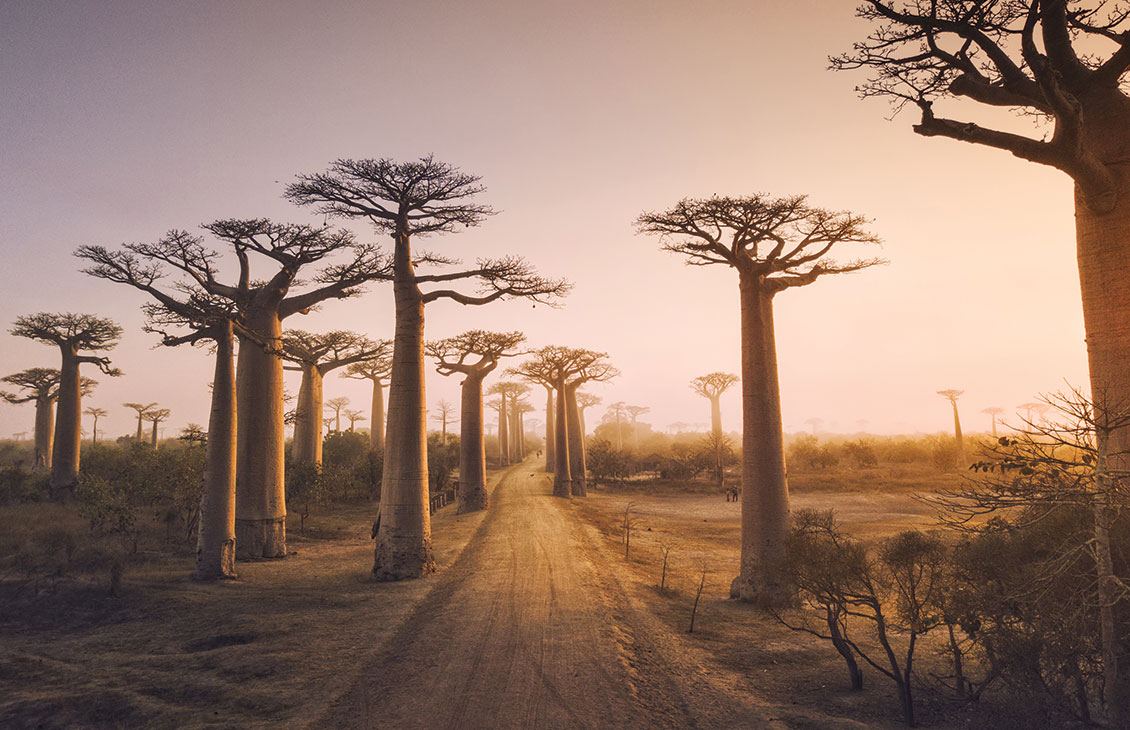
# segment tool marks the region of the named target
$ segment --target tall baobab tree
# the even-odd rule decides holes
[[[53,500],[72,495],[78,480],[81,443],[82,383],[80,368],[82,364],[91,364],[107,375],[115,377],[121,374],[119,369],[111,367],[109,358],[101,355],[87,354],[111,350],[115,347],[122,333],[121,328],[112,320],[84,314],[66,314],[38,313],[17,318],[10,332],[14,335],[28,338],[58,347],[61,354],[60,376],[53,444],[50,487]]]
[[[1073,180],[1077,254],[1091,389],[1096,400],[1123,414],[1130,405],[1130,330],[1124,325],[1130,305],[1130,195],[1130,177],[1124,171],[1130,153],[1130,102],[1125,81],[1130,65],[1130,17],[1125,3],[1085,3],[1074,0],[1019,0],[1015,2],[982,3],[868,0],[856,12],[874,25],[870,35],[832,63],[838,69],[866,69],[872,77],[860,87],[861,96],[889,98],[897,110],[914,104],[921,116],[913,131],[923,136],[948,138],[1009,152],[1015,157],[1063,171]],[[1022,111],[1035,121],[1051,124],[1051,134],[1040,138],[936,115],[935,102],[965,99],[977,108],[1002,107]],[[1104,657],[1104,693],[1111,726],[1130,728],[1130,650],[1123,641],[1116,656]],[[1103,435],[1115,441],[1102,451],[1112,456],[1111,470],[1124,473],[1130,465],[1130,425]],[[1105,585],[1103,600],[1117,600],[1117,588]]]
[[[359,410],[347,409],[344,414],[349,422],[349,426],[348,431],[352,434],[355,430],[355,424],[360,421],[366,420],[364,412]]]
[[[664,249],[686,256],[688,264],[729,266],[737,271],[740,291],[743,417],[742,484],[742,542],[740,574],[731,587],[733,596],[765,606],[787,604],[791,591],[780,571],[788,537],[789,499],[784,459],[779,386],[773,316],[774,297],[785,290],[805,286],[824,276],[854,272],[883,262],[875,258],[838,262],[827,258],[833,249],[879,242],[866,228],[867,221],[859,215],[811,207],[803,195],[777,199],[756,195],[737,198],[684,199],[667,211],[642,214],[637,221],[639,232],[659,235]]]
[[[514,448],[514,441],[512,436],[513,424],[513,399],[523,391],[524,385],[510,381],[496,382],[487,392],[490,395],[496,395],[499,399],[499,419],[498,430],[500,465],[505,466],[519,461]]]
[[[354,332],[339,330],[322,333],[313,333],[301,330],[286,330],[282,337],[283,357],[297,365],[283,368],[301,372],[301,382],[295,416],[295,430],[291,456],[296,463],[322,464],[322,448],[323,382],[327,373],[380,355],[385,347]],[[335,410],[339,432],[341,408]]]
[[[571,487],[573,496],[587,497],[587,454],[585,442],[585,432],[578,395],[579,388],[586,384],[596,382],[606,382],[618,376],[620,372],[604,360],[606,356],[602,353],[594,353],[590,351],[579,351],[579,366],[574,374],[567,379],[564,390],[569,448],[569,459],[572,478]]]
[[[620,401],[610,405],[607,410],[605,416],[606,419],[615,421],[616,425],[617,451],[623,452],[622,422],[627,415],[627,403]]]
[[[156,243],[124,245],[125,251],[146,261],[171,267],[208,298],[229,302],[241,323],[235,331],[240,346],[236,377],[239,417],[237,421],[237,455],[236,544],[241,558],[286,556],[284,455],[285,437],[283,392],[282,321],[296,314],[305,313],[324,301],[355,296],[365,283],[391,277],[391,263],[377,246],[359,244],[351,233],[323,227],[275,223],[265,219],[215,221],[202,227],[234,254],[239,267],[231,282],[220,282],[220,253],[204,246],[204,239],[184,231],[171,231]],[[81,247],[76,255],[99,263],[106,251],[99,246]],[[252,259],[272,267],[266,280],[252,275]],[[328,264],[337,254],[343,258]]]
[[[737,375],[721,372],[715,372],[694,378],[691,382],[691,388],[697,394],[709,400],[711,408],[711,432],[715,455],[715,478],[720,487],[723,483],[723,460],[722,456],[723,434],[721,415],[720,400],[723,393],[740,380]]]
[[[585,412],[588,408],[593,407],[602,402],[602,399],[594,394],[578,391],[576,395],[580,429],[583,438],[587,432],[585,417]]]
[[[376,539],[373,574],[381,581],[417,577],[434,571],[428,503],[424,377],[424,309],[427,304],[444,298],[466,305],[483,305],[504,298],[526,298],[545,303],[567,292],[567,283],[543,278],[522,258],[480,259],[475,266],[461,271],[418,274],[415,266],[422,264],[440,267],[457,263],[454,259],[412,252],[413,237],[455,232],[459,227],[477,226],[494,211],[472,199],[484,190],[477,178],[429,156],[413,162],[399,163],[388,159],[336,160],[325,173],[299,176],[298,181],[287,188],[286,196],[297,204],[311,206],[322,215],[369,221],[378,232],[390,234],[394,242],[394,299],[396,322],[389,402],[388,441],[382,483],[382,518]],[[449,282],[477,283],[480,291],[474,295],[447,288]],[[423,291],[420,284],[440,284],[439,288]]]
[[[16,404],[31,402],[35,403],[34,444],[34,469],[50,469],[52,460],[52,448],[54,417],[54,405],[58,396],[59,370],[51,368],[32,368],[4,377],[2,382],[19,387],[25,392],[19,394],[0,391],[0,398],[9,403]]]
[[[993,438],[998,438],[998,433],[997,427],[1000,414],[1004,413],[1004,409],[997,407],[992,407],[981,410],[981,412],[991,417],[991,431]]]
[[[96,407],[88,407],[82,412],[85,414],[91,416],[93,420],[92,431],[92,445],[97,444],[98,430],[98,419],[108,415],[108,411],[104,409]]]
[[[463,513],[485,509],[488,504],[486,485],[483,416],[483,383],[486,377],[497,368],[500,359],[519,354],[517,349],[526,339],[521,332],[494,332],[472,330],[450,338],[428,343],[426,347],[427,354],[437,360],[436,371],[445,376],[462,374],[460,420],[460,477],[457,498],[457,513]]]
[[[383,389],[386,385],[391,370],[392,358],[392,340],[380,340],[375,343],[379,350],[371,359],[348,366],[342,376],[348,378],[369,380],[372,386],[370,441],[370,450],[383,454],[385,434],[385,402]]]
[[[805,420],[804,424],[811,426],[813,435],[817,435],[824,424],[824,420],[818,417],[813,417]]]
[[[496,419],[496,423],[489,425],[491,431],[495,434],[497,445],[496,450],[497,466],[504,466],[504,442],[500,435],[503,419],[504,408],[501,398],[496,398],[484,403],[484,408],[489,409],[495,413]]]
[[[452,419],[456,412],[455,407],[445,399],[441,399],[437,404],[438,415],[433,418],[441,423],[441,443],[446,444],[447,440],[447,425]]]
[[[521,447],[521,434],[520,415],[530,386],[519,382],[499,384],[508,389],[508,424],[507,431],[509,442],[509,450],[512,463],[521,463],[524,458]]]
[[[555,466],[555,416],[554,389],[551,383],[541,382],[546,392],[545,443],[545,461],[544,472],[553,473]]]
[[[949,389],[937,391],[937,394],[948,400],[952,407],[954,422],[955,441],[957,450],[957,464],[958,468],[964,468],[966,464],[965,450],[957,405],[957,400],[964,392],[963,390]]]
[[[649,407],[637,406],[626,406],[626,410],[628,414],[632,428],[633,442],[633,450],[638,454],[640,450],[638,420],[639,416],[651,411]]]
[[[340,433],[341,431],[341,415],[343,411],[350,402],[349,398],[345,397],[336,397],[325,402],[325,408],[333,412],[332,422],[334,431]]]
[[[158,408],[150,410],[146,413],[145,420],[151,424],[151,445],[153,449],[158,449],[158,428],[159,424],[165,421],[170,417],[171,413],[169,409]]]
[[[145,404],[128,402],[130,403],[122,403],[123,407],[127,407],[136,411],[137,419],[137,426],[135,440],[140,443],[143,438],[144,422],[146,413],[159,405],[155,402]]]

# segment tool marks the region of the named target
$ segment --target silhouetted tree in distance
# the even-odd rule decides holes
[[[353,433],[355,428],[355,424],[359,421],[367,420],[363,412],[359,410],[348,409],[343,412],[349,421],[349,432]]]
[[[953,411],[955,440],[957,449],[957,464],[958,468],[964,468],[966,461],[963,438],[957,406],[957,399],[965,392],[961,390],[951,389],[937,391],[937,393],[950,402]]]
[[[997,407],[991,407],[982,410],[981,412],[990,416],[991,420],[991,433],[994,439],[998,437],[997,428],[998,420],[1000,414],[1004,413],[1004,409]]]
[[[93,420],[92,431],[92,445],[97,443],[98,429],[98,419],[108,415],[108,411],[104,409],[95,407],[88,407],[82,412],[85,414],[91,416]]]
[[[54,405],[58,396],[59,370],[52,368],[31,368],[2,378],[5,383],[19,387],[23,390],[23,394],[0,392],[0,397],[8,403],[17,404],[31,402],[35,403],[34,444],[34,469],[42,468],[47,469],[51,467],[54,418]]]
[[[650,411],[649,407],[627,405],[625,409],[629,417],[632,426],[633,450],[638,454],[640,449],[638,427],[638,417]]]
[[[720,487],[723,482],[723,467],[722,458],[723,432],[721,419],[720,398],[723,393],[740,380],[737,375],[721,372],[715,372],[694,378],[691,382],[691,388],[697,394],[709,400],[711,407],[711,426],[712,441],[715,446],[715,478],[717,483]]]
[[[137,419],[136,441],[140,443],[143,437],[144,417],[148,411],[157,406],[156,402],[145,404],[128,402],[121,404],[125,407],[132,409],[136,411]]]
[[[334,414],[332,418],[333,430],[339,433],[341,432],[341,415],[345,407],[349,405],[350,401],[348,397],[336,397],[325,402],[325,408],[331,410]]]
[[[148,411],[145,416],[145,420],[151,423],[151,445],[155,450],[158,446],[158,425],[166,420],[170,417],[171,413],[169,409],[156,408]]]
[[[287,188],[286,196],[294,203],[311,206],[321,215],[368,220],[378,232],[390,234],[394,242],[394,296],[396,320],[386,453],[382,483],[382,518],[376,541],[373,573],[380,581],[417,577],[434,571],[428,503],[424,377],[424,306],[441,298],[467,305],[481,305],[505,298],[519,297],[545,302],[565,294],[567,283],[545,279],[521,258],[480,259],[474,267],[452,272],[417,274],[417,265],[444,267],[459,263],[454,259],[412,251],[413,237],[452,232],[479,224],[494,211],[472,200],[484,190],[477,178],[429,156],[413,162],[399,163],[388,159],[336,160],[325,173],[299,176],[298,181]],[[480,291],[473,295],[445,287],[459,281],[476,284]],[[440,287],[422,292],[420,284],[436,284]]]
[[[882,262],[875,258],[837,262],[828,258],[832,248],[879,242],[867,229],[864,217],[845,212],[834,212],[810,206],[804,196],[777,198],[755,196],[684,199],[666,211],[642,214],[637,221],[639,232],[660,235],[664,249],[685,256],[691,265],[727,265],[738,272],[741,318],[743,419],[742,476],[742,545],[741,572],[731,588],[734,596],[766,606],[786,604],[791,593],[778,567],[784,557],[788,534],[789,497],[785,469],[773,315],[773,300],[781,291],[811,284],[820,277],[857,271]]]
[[[115,347],[122,333],[121,328],[112,320],[85,314],[63,313],[39,313],[18,318],[9,333],[16,335],[59,347],[61,355],[60,376],[53,444],[50,487],[53,500],[72,495],[78,479],[81,443],[82,381],[79,367],[84,364],[94,365],[105,374],[114,377],[121,375],[121,371],[110,366],[110,360],[104,356],[84,353],[108,351]]]
[[[385,433],[385,403],[383,390],[391,373],[392,359],[392,340],[381,340],[376,343],[380,349],[378,354],[371,359],[348,366],[342,377],[368,380],[372,385],[370,448],[374,452],[383,453]]]
[[[485,484],[485,464],[483,414],[483,380],[496,369],[501,358],[518,355],[517,349],[526,339],[521,332],[491,332],[480,330],[472,330],[453,337],[426,344],[427,354],[437,360],[436,371],[445,376],[459,374],[463,376],[461,387],[459,485],[457,495],[457,512],[462,513],[484,509],[489,505]]]

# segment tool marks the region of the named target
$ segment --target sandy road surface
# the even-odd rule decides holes
[[[672,728],[714,726],[687,703],[696,682],[667,662],[667,640],[657,637],[644,616],[632,608],[597,542],[573,517],[568,504],[551,496],[548,476],[520,468],[507,475],[494,494],[494,502],[480,530],[450,570],[437,577],[434,589],[386,646],[382,648],[356,682],[313,726],[335,728]],[[698,692],[695,702],[711,701]]]

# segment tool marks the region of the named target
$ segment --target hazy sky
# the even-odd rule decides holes
[[[706,371],[739,371],[737,278],[729,268],[692,268],[632,228],[639,212],[666,208],[684,196],[809,193],[814,204],[870,216],[891,265],[784,293],[777,299],[777,332],[786,431],[822,417],[828,430],[885,432],[950,429],[950,411],[935,390],[960,387],[966,428],[987,429],[982,407],[1014,407],[1040,393],[1084,382],[1086,372],[1069,181],[1061,174],[990,150],[912,134],[912,113],[891,120],[883,102],[859,102],[852,89],[863,77],[826,70],[827,58],[867,31],[846,0],[753,1],[483,1],[82,3],[0,0],[0,300],[5,321],[35,311],[82,311],[113,317],[127,330],[112,358],[126,376],[105,379],[87,403],[111,411],[103,426],[114,437],[134,428],[124,401],[157,401],[172,410],[169,435],[188,422],[206,423],[210,364],[205,350],[161,349],[141,330],[140,293],[83,275],[71,253],[79,245],[155,240],[170,228],[189,228],[217,218],[266,216],[299,223],[316,220],[281,199],[282,188],[296,173],[320,171],[337,157],[411,159],[429,153],[484,178],[486,202],[501,212],[478,229],[428,241],[428,248],[467,258],[520,252],[548,275],[569,277],[576,288],[560,310],[516,302],[471,308],[440,301],[427,309],[427,335],[434,339],[472,328],[522,329],[534,345],[561,344],[605,350],[624,375],[594,390],[606,400],[650,406],[654,426],[709,421],[708,405],[686,383]],[[379,339],[392,336],[392,289],[374,285],[368,294],[287,322],[303,329],[355,328]],[[43,345],[0,334],[0,372],[58,364],[57,352]],[[31,429],[32,407],[2,406],[0,436]],[[325,397],[346,395],[367,411],[367,384],[330,376]],[[429,404],[442,397],[457,403],[458,380],[432,374],[427,383]],[[738,390],[723,402],[727,428],[738,427]],[[954,104],[955,117],[985,119],[975,108]]]

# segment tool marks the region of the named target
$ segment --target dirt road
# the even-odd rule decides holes
[[[715,704],[709,694],[691,689],[699,680],[685,676],[687,669],[671,666],[668,642],[627,599],[597,540],[571,515],[569,504],[552,497],[548,476],[519,467],[506,476],[494,493],[490,514],[455,565],[435,579],[435,588],[340,700],[313,727],[336,728],[672,728],[717,726],[715,719],[687,702]]]

